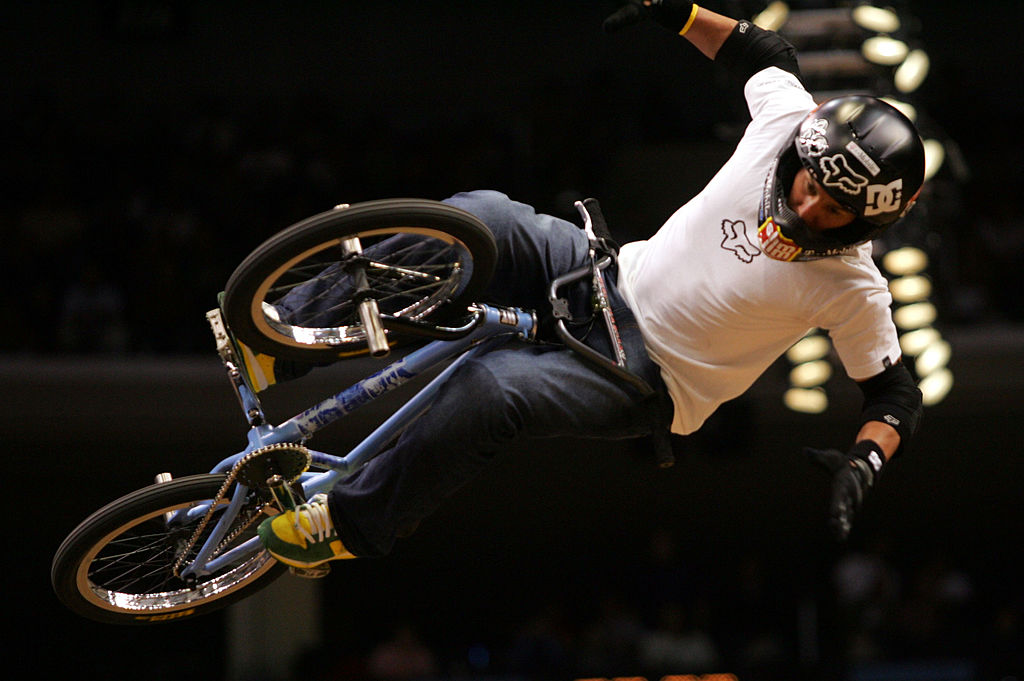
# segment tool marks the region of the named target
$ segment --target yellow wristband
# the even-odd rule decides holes
[[[699,7],[695,2],[692,6],[691,12],[687,21],[682,29],[679,33],[680,36],[685,36],[685,35],[691,27],[698,13]]]

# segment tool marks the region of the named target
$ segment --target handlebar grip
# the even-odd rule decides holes
[[[597,238],[612,241],[611,234],[598,201],[593,198],[587,198],[582,201],[583,205],[591,219],[591,225],[594,233]]]
[[[637,3],[631,2],[618,10],[610,16],[605,19],[603,23],[603,28],[606,33],[613,33],[622,29],[640,22],[644,17],[644,12],[641,6]]]

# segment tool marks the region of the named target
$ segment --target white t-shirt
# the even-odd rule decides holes
[[[785,140],[816,103],[794,76],[773,66],[752,76],[744,88],[752,120],[731,158],[698,195],[675,212],[651,239],[625,244],[619,253],[619,287],[636,315],[650,356],[657,362],[674,403],[673,433],[686,434],[696,431],[721,403],[741,395],[783,353],[812,328],[826,328],[849,377],[859,381],[884,371],[886,361],[897,362],[900,352],[887,284],[871,258],[871,244],[864,244],[843,255],[802,262],[776,261],[761,252],[757,235],[759,204],[768,169]]]

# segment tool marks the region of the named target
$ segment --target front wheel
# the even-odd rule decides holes
[[[226,284],[222,306],[226,321],[237,338],[253,349],[271,356],[303,362],[330,361],[367,354],[367,343],[359,303],[371,298],[381,314],[404,320],[441,324],[466,314],[467,307],[490,281],[498,254],[494,238],[484,223],[468,212],[440,202],[418,199],[389,199],[339,207],[290,226],[258,247],[238,266]],[[389,342],[395,344],[394,334],[388,332]]]
[[[191,538],[201,518],[185,519],[185,514],[176,514],[172,523],[168,514],[214,499],[226,479],[224,474],[203,474],[163,482],[131,493],[107,505],[83,521],[65,540],[55,554],[51,571],[52,586],[60,600],[77,614],[102,622],[120,624],[147,624],[184,619],[217,610],[254,593],[281,575],[285,568],[263,550],[245,555],[215,574],[205,576],[190,584],[175,576],[174,567],[181,549]],[[255,536],[255,527],[261,518],[258,500],[254,497],[241,512],[229,532],[230,548]],[[196,546],[201,546],[219,516],[213,516]]]

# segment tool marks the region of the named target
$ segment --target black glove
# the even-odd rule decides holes
[[[805,448],[804,453],[813,461],[825,467],[832,475],[832,492],[830,504],[830,525],[834,535],[840,541],[845,540],[850,531],[855,514],[859,511],[864,496],[877,480],[884,461],[881,448],[871,440],[862,440],[853,445],[847,453],[834,449],[822,450]]]
[[[640,22],[648,17],[677,34],[681,31],[689,20],[693,7],[693,2],[678,0],[632,0],[606,19],[603,24],[605,32],[610,33]]]

